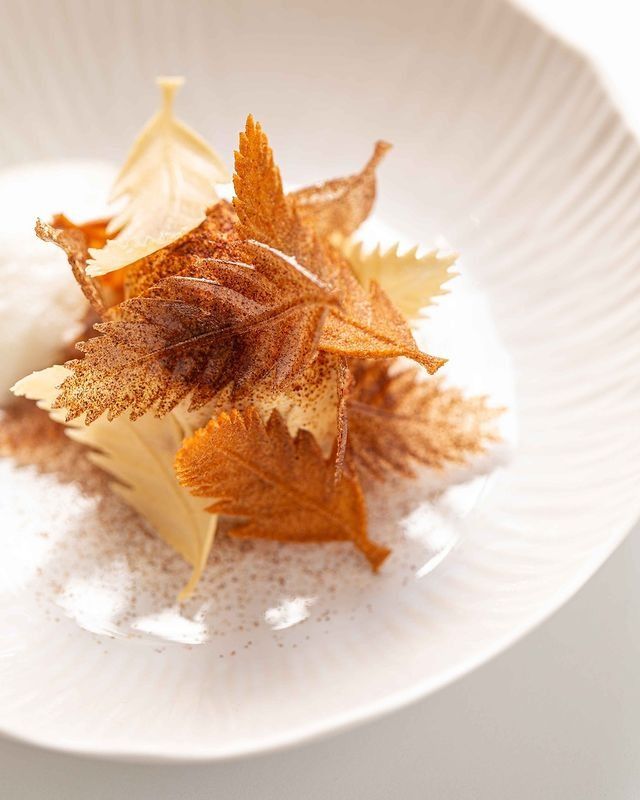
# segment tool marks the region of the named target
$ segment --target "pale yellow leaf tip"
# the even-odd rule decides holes
[[[10,390],[15,396],[38,401],[51,399],[52,403],[59,388],[64,381],[71,373],[64,365],[54,365],[45,369],[33,372],[17,381]]]
[[[107,230],[113,236],[102,249],[90,248],[87,274],[91,277],[99,276],[127,266],[171,244],[199,225],[205,218],[207,209],[220,200],[215,185],[228,182],[229,174],[219,156],[201,136],[174,115],[173,106],[175,95],[185,80],[180,76],[160,76],[155,80],[161,91],[160,108],[138,134],[114,183],[110,197],[111,202],[122,204],[109,222]]]
[[[183,86],[185,82],[185,78],[182,76],[156,76],[156,84],[162,89],[165,94],[169,93],[172,97],[176,90]]]
[[[211,550],[217,527],[217,515],[209,515],[210,519],[207,532],[197,560],[192,564],[193,569],[189,579],[183,588],[179,592],[177,597],[178,603],[186,602],[194,593],[200,581],[207,563],[208,557]]]
[[[160,88],[162,97],[162,113],[168,116],[173,116],[173,104],[175,96],[179,90],[185,83],[184,77],[180,76],[158,76],[156,79],[156,85]]]

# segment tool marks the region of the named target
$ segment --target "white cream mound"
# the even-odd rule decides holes
[[[115,168],[105,162],[81,160],[65,160],[30,164],[10,168],[0,173],[0,401],[3,405],[11,400],[9,389],[18,379],[35,370],[46,367],[58,360],[61,349],[74,340],[81,329],[80,322],[87,309],[87,303],[73,277],[64,253],[52,244],[38,240],[33,230],[36,218],[50,219],[53,214],[61,212],[77,222],[107,214],[106,201],[115,173]]]

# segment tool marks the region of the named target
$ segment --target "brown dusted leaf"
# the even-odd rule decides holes
[[[56,406],[67,408],[69,420],[85,411],[88,425],[106,411],[111,419],[129,409],[132,420],[152,409],[161,417],[189,396],[192,410],[208,404],[220,390],[231,383],[235,395],[250,394],[261,381],[275,388],[284,386],[304,371],[315,357],[323,322],[333,298],[319,280],[299,270],[260,244],[242,243],[229,247],[225,258],[193,259],[189,274],[167,277],[144,295],[121,303],[113,320],[96,326],[101,335],[78,345],[85,358],[67,363],[73,373],[63,384]]]
[[[336,485],[333,480],[334,462],[325,458],[311,434],[302,430],[293,438],[276,410],[265,424],[256,410],[251,408],[243,412],[224,413],[184,442],[176,460],[178,480],[196,496],[213,498],[209,512],[245,519],[230,532],[235,536],[294,542],[352,541],[364,554],[375,571],[390,553],[388,549],[371,541],[367,536],[365,503],[356,477],[344,477]]]
[[[235,171],[233,180],[235,192],[234,204],[239,220],[238,234],[245,239],[256,240],[292,257],[302,266],[328,283],[332,277],[332,266],[312,228],[302,222],[295,207],[284,194],[280,172],[274,161],[273,154],[266,135],[259,124],[249,115],[246,124],[245,131],[240,134],[239,150],[235,153]]]
[[[381,480],[393,473],[408,477],[414,477],[416,464],[439,471],[448,466],[467,464],[472,457],[483,453],[489,443],[498,439],[494,423],[503,410],[489,407],[486,398],[481,396],[467,397],[458,389],[445,387],[440,379],[420,380],[419,371],[414,368],[393,371],[389,362],[355,361],[352,365],[353,382],[347,405],[349,421],[348,462],[360,476]]]
[[[213,257],[222,252],[228,243],[238,238],[235,232],[237,216],[231,203],[227,201],[220,201],[207,210],[206,218],[201,224],[177,241],[134,263],[126,269],[125,282],[125,295],[127,299],[138,296],[166,277],[179,274],[188,269],[192,256]]]
[[[76,337],[77,340],[89,338],[94,335],[94,325],[101,320],[106,313],[108,308],[122,300],[121,273],[115,273],[99,278],[90,278],[85,274],[86,280],[94,286],[101,299],[101,306],[91,304],[87,309],[82,319],[79,320],[81,327]],[[97,247],[102,246],[107,237],[106,230],[107,218],[93,220],[83,223],[76,224],[65,215],[60,213],[53,216],[50,226],[62,232],[69,232],[73,234],[78,242],[82,236],[86,247],[92,246]],[[77,354],[74,340],[66,344],[64,348],[60,353],[64,360],[75,358]],[[86,265],[86,248],[85,253],[77,266],[83,270]],[[73,269],[73,264],[70,257],[69,261]],[[97,308],[101,309],[99,314]]]
[[[256,386],[247,395],[235,396],[233,388],[229,386],[217,393],[211,401],[196,411],[187,414],[188,421],[196,427],[205,425],[211,418],[236,410],[242,412],[253,405],[265,423],[275,409],[280,413],[292,437],[301,429],[311,432],[325,456],[333,455],[335,466],[335,479],[339,479],[343,471],[347,437],[347,419],[346,398],[349,379],[349,371],[345,359],[320,351],[309,367],[289,384],[279,388],[263,383]],[[184,410],[181,405],[175,412],[179,418]]]
[[[258,388],[249,398],[260,413],[265,423],[273,410],[277,410],[285,421],[292,436],[302,429],[310,431],[326,456],[334,452],[336,473],[337,477],[341,474],[344,458],[344,449],[346,445],[346,389],[348,378],[348,370],[344,359],[320,351],[312,364],[299,376],[276,392]]]
[[[242,412],[253,406],[258,412],[265,423],[275,409],[279,411],[292,437],[301,429],[311,432],[325,455],[330,455],[336,448],[336,442],[345,440],[346,408],[346,380],[349,374],[343,359],[320,352],[306,370],[284,387],[276,388],[268,384],[258,384],[248,395],[234,396],[233,388],[229,386],[217,393],[211,401],[197,410],[189,412],[184,404],[177,407],[174,412],[179,419],[183,417],[194,427],[204,426],[212,418],[235,409]],[[342,454],[344,447],[339,446],[338,455]]]
[[[347,403],[348,393],[351,383],[351,374],[347,364],[347,360],[343,357],[338,357],[336,365],[336,371],[337,379],[336,383],[337,395],[337,419],[336,423],[337,429],[335,443],[335,463],[334,478],[336,482],[340,480],[343,474],[345,463],[348,440],[348,412]]]
[[[259,412],[263,420],[267,420],[273,410],[277,410],[286,422],[289,432],[293,436],[301,429],[311,432],[324,455],[333,455],[336,481],[341,477],[344,465],[347,437],[347,421],[346,398],[350,375],[345,358],[320,351],[313,363],[289,385],[275,392],[258,388],[241,406],[236,402],[231,404],[224,410],[229,410],[234,407],[243,409],[252,404]]]
[[[236,193],[234,204],[240,221],[239,234],[246,238],[259,241],[293,257],[295,262],[335,287],[340,304],[334,306],[327,320],[320,344],[321,349],[339,356],[369,358],[410,357],[434,373],[445,360],[421,353],[404,318],[392,305],[380,287],[373,282],[367,292],[357,280],[346,258],[335,248],[318,236],[311,225],[303,223],[296,209],[284,196],[280,173],[274,161],[269,142],[260,125],[249,116],[245,130],[240,136],[240,148],[236,155],[234,182]]]
[[[346,260],[335,248],[331,248],[331,253],[337,268],[338,295],[341,299],[341,305],[333,309],[325,324],[319,347],[325,351],[353,358],[367,358],[384,359],[402,356],[412,359],[423,366],[433,375],[447,360],[420,351],[405,319],[374,280],[366,291],[359,283]]]
[[[61,213],[54,216],[51,222],[52,227],[63,230],[80,231],[85,237],[87,247],[96,248],[102,248],[110,236],[107,233],[107,226],[111,217],[97,219],[78,224],[69,219],[66,215]]]
[[[391,145],[383,141],[377,141],[373,154],[361,172],[344,178],[330,180],[321,184],[304,188],[289,195],[303,220],[312,224],[320,235],[327,237],[337,234],[341,236],[350,236],[370,214],[376,195],[376,169]]]
[[[85,238],[87,248],[99,249],[103,247],[109,239],[113,238],[113,234],[108,233],[107,229],[111,218],[107,217],[87,221],[83,223],[75,223],[63,214],[57,214],[53,218],[51,223],[52,227],[63,230],[80,232]],[[128,271],[127,268],[91,279],[102,295],[105,306],[108,308],[124,300],[124,281]]]
[[[38,219],[35,226],[36,235],[45,242],[52,242],[62,249],[66,254],[74,276],[86,298],[98,316],[105,316],[106,306],[101,290],[95,280],[86,274],[88,251],[86,236],[82,231],[60,229],[47,224]]]

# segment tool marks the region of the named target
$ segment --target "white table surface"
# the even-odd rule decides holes
[[[350,732],[283,753],[213,766],[145,766],[109,763],[63,756],[0,740],[0,800],[259,800],[388,800],[503,800],[636,800],[640,795],[640,532],[639,526],[585,588],[550,620],[500,657],[448,688],[407,709]],[[629,120],[640,133],[640,0],[526,0],[523,5],[591,54],[605,74]]]

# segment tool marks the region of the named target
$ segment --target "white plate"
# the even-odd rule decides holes
[[[457,489],[417,532],[441,534],[424,545],[393,530],[397,553],[379,578],[372,578],[346,548],[221,547],[200,595],[181,617],[167,602],[185,574],[182,565],[121,506],[51,475],[3,463],[0,580],[0,729],[8,735],[67,751],[143,759],[220,759],[283,746],[371,718],[434,691],[502,650],[564,602],[587,579],[625,535],[640,511],[640,370],[640,264],[640,153],[589,64],[518,11],[501,2],[401,0],[380,4],[321,0],[279,5],[237,0],[227,3],[4,3],[0,33],[1,157],[5,165],[32,159],[70,157],[118,159],[155,101],[152,79],[157,73],[184,73],[189,81],[178,104],[183,116],[228,155],[248,110],[264,122],[288,179],[299,184],[357,168],[378,136],[396,145],[382,172],[378,216],[411,239],[429,242],[442,234],[464,257],[466,287],[478,287],[451,305],[450,329],[435,330],[460,358],[478,362],[469,379],[507,393],[513,376],[519,435],[516,455],[487,485]],[[479,328],[464,324],[466,296]],[[433,569],[444,549],[463,532],[461,542]]]

